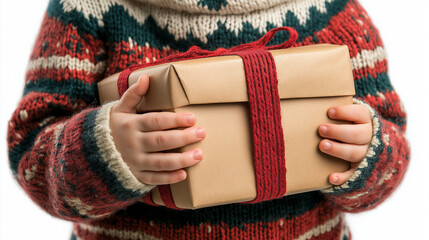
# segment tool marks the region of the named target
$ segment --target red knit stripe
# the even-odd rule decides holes
[[[355,80],[358,80],[364,77],[372,76],[375,80],[376,79],[378,74],[385,73],[387,72],[388,67],[387,60],[383,60],[383,61],[376,62],[374,65],[374,67],[366,67],[358,69],[353,69],[353,75]]]
[[[380,114],[382,114],[385,118],[393,117],[391,118],[396,117],[404,118],[407,116],[403,108],[402,110],[400,99],[398,95],[395,91],[387,91],[383,93],[380,93],[376,96],[375,96],[368,94],[365,98],[365,102],[367,103],[373,108]],[[398,128],[404,131],[406,130],[404,129],[405,125],[403,126],[395,126],[395,128]]]
[[[122,41],[114,45],[114,47],[108,49],[109,63],[105,73],[106,76],[112,75],[116,73],[118,69],[126,69],[129,65],[151,63],[158,60],[177,53],[179,52],[177,50],[169,49],[157,49],[153,47],[144,45],[143,46],[138,43],[133,43],[132,45],[128,42],[122,40]],[[146,56],[143,58],[140,56]]]
[[[63,95],[44,93],[36,93],[32,92],[23,97],[17,109],[12,116],[13,121],[11,123],[15,125],[21,125],[24,121],[27,127],[17,129],[13,132],[9,130],[8,137],[9,138],[8,145],[9,148],[13,148],[25,139],[22,137],[25,136],[30,132],[40,127],[40,122],[31,120],[40,118],[46,116],[44,111],[47,111],[52,108],[49,106],[61,106],[64,110],[73,111],[78,107],[84,108],[87,104],[83,100],[77,99],[74,104],[67,95]],[[27,119],[21,121],[20,115],[21,111],[27,111]]]
[[[191,235],[196,239],[277,239],[297,239],[303,234],[311,230],[319,225],[323,225],[328,221],[338,216],[338,212],[334,210],[325,202],[318,205],[313,209],[308,211],[301,215],[290,219],[282,218],[277,219],[271,222],[243,223],[243,227],[232,227],[224,222],[220,222],[216,224],[205,223],[192,225],[188,224],[184,225],[179,228],[171,224],[159,224],[149,221],[144,222],[139,219],[127,219],[119,218],[115,221],[108,224],[96,224],[99,227],[113,231],[121,231],[142,232],[159,239],[175,239],[182,240],[189,239]],[[331,230],[319,234],[317,239],[321,239],[332,240],[333,236],[337,236],[341,230],[341,220]],[[92,232],[78,228],[78,235],[85,236],[89,239],[103,238],[104,239],[116,239],[101,233],[96,235]],[[138,222],[139,228],[125,229],[123,228],[130,225],[137,226],[134,222]]]
[[[76,28],[71,24],[66,25],[56,18],[53,18],[45,14],[42,24],[42,27],[39,33],[32,52],[30,59],[34,60],[41,57],[58,56],[66,56],[66,55],[80,59],[80,60],[87,59],[95,63],[100,61],[96,59],[99,55],[104,53],[99,51],[104,48],[104,44],[102,40],[94,38],[91,34],[87,34],[81,35]],[[67,39],[67,41],[63,40]]]

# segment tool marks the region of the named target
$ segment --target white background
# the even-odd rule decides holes
[[[408,114],[408,136],[412,149],[411,163],[404,180],[398,189],[385,203],[372,211],[347,216],[355,240],[380,239],[429,239],[428,229],[429,225],[429,194],[427,177],[429,166],[428,161],[429,113],[428,100],[429,90],[429,5],[426,0],[393,1],[389,0],[360,0],[379,29],[384,40],[390,63],[390,74],[392,83],[402,99]],[[8,1],[0,0],[0,239],[47,239],[68,239],[71,232],[71,224],[67,222],[51,217],[40,209],[29,199],[12,178],[7,161],[6,138],[7,122],[16,106],[22,93],[24,74],[31,49],[47,5],[47,0]]]

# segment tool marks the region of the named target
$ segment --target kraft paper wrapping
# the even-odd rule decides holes
[[[202,141],[176,150],[181,153],[198,146],[204,153],[204,159],[196,165],[186,169],[187,179],[179,183],[170,185],[175,205],[180,208],[193,209],[231,203],[251,201],[256,197],[256,192],[252,150],[250,120],[248,113],[248,103],[245,74],[241,58],[237,56],[221,56],[168,63],[136,70],[129,76],[129,85],[134,84],[140,75],[144,73],[150,76],[150,87],[147,94],[138,106],[138,112],[156,111],[191,112],[195,114],[198,126],[202,126],[206,131],[206,138]],[[326,155],[318,150],[318,145],[321,140],[317,130],[321,123],[342,123],[328,118],[327,111],[331,106],[352,104],[352,97],[355,93],[348,48],[344,46],[322,44],[271,51],[276,63],[283,129],[284,133],[287,171],[286,175],[287,189],[286,195],[321,189],[329,187],[328,177],[330,173],[346,171],[351,166],[348,162]],[[117,80],[119,74],[115,74],[99,82],[98,86],[101,103],[118,99]],[[157,204],[164,205],[156,187],[152,192],[152,199]]]

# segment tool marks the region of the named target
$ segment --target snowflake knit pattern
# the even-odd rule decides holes
[[[260,0],[164,0],[99,0],[51,0],[48,7],[28,65],[23,96],[9,123],[7,140],[10,166],[15,179],[36,204],[53,216],[74,222],[73,239],[327,239],[350,239],[351,235],[344,218],[344,212],[361,212],[378,206],[393,192],[403,178],[409,162],[409,148],[405,138],[406,114],[387,74],[387,62],[382,41],[366,12],[356,0]],[[114,102],[100,106],[98,101],[97,82],[134,64],[151,62],[175,53],[183,52],[193,45],[212,50],[222,47],[228,48],[258,39],[271,29],[280,26],[289,26],[298,30],[299,36],[296,46],[327,43],[349,46],[356,91],[355,103],[367,106],[372,115],[373,135],[368,152],[354,174],[343,185],[324,190],[294,195],[254,204],[233,204],[196,210],[175,210],[147,205],[141,201],[153,187],[139,182],[130,171],[115,147],[109,128],[110,110]],[[273,44],[278,44],[286,38],[287,34],[273,39]]]

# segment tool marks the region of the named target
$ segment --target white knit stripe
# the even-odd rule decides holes
[[[138,23],[143,24],[149,15],[153,17],[157,23],[161,28],[166,28],[177,39],[185,39],[190,34],[204,42],[208,42],[206,36],[218,29],[218,22],[225,24],[227,28],[233,31],[237,34],[242,28],[244,23],[250,23],[254,29],[260,29],[261,32],[265,30],[268,24],[276,26],[282,26],[288,11],[292,13],[298,18],[300,25],[305,25],[310,16],[310,8],[315,7],[318,12],[327,13],[326,4],[334,0],[305,0],[280,3],[270,8],[254,11],[247,14],[232,14],[228,15],[216,14],[192,14],[180,11],[175,9],[159,7],[151,4],[135,1],[105,0],[96,1],[88,0],[62,0],[64,12],[68,12],[74,10],[81,12],[87,19],[92,16],[97,19],[100,26],[104,26],[103,14],[109,11],[110,7],[114,5],[118,5],[124,7],[128,14],[135,19]]]
[[[379,46],[372,50],[367,50],[365,49],[358,53],[355,57],[351,58],[351,63],[354,70],[363,68],[368,67],[374,67],[377,62],[380,62],[386,59],[386,53],[384,48],[380,46]]]
[[[80,71],[82,70],[88,73],[99,74],[105,72],[107,61],[102,61],[96,64],[87,59],[81,60],[67,55],[65,56],[59,56],[41,57],[34,60],[30,61],[27,67],[27,71],[29,70],[46,69],[53,69],[58,70],[67,68],[67,69]]]
[[[345,197],[351,200],[353,200],[359,198],[368,194],[370,193],[367,191],[365,192],[359,193],[349,196],[347,196]]]
[[[327,221],[326,222],[315,227],[305,233],[301,235],[297,238],[294,240],[307,240],[325,233],[329,232],[336,226],[340,223],[341,218],[341,214],[338,214],[333,218]]]
[[[61,0],[60,4],[63,4],[63,9],[66,13],[75,10],[83,14],[83,16],[89,20],[91,16],[98,20],[98,24],[102,27],[104,26],[103,15],[111,9],[109,8],[115,5],[122,6],[127,11],[129,15],[136,19],[139,23],[143,23],[149,15],[149,4],[136,1],[109,0],[100,0],[96,1],[90,0]]]
[[[81,199],[77,198],[70,198],[66,196],[65,195],[64,199],[70,207],[72,207],[78,211],[81,216],[84,216],[93,219],[100,218],[108,215],[112,213],[107,213],[98,215],[90,214],[89,211],[93,210],[93,207],[82,202]]]
[[[116,149],[111,132],[110,125],[109,127],[110,119],[110,111],[113,106],[117,102],[115,101],[103,105],[96,116],[96,125],[94,130],[95,134],[96,141],[101,155],[108,165],[109,169],[115,174],[118,180],[122,183],[123,187],[143,194],[151,190],[154,186],[141,183],[132,173],[127,165],[122,158],[120,153]]]
[[[86,224],[80,223],[79,228],[90,232],[96,234],[101,234],[105,235],[109,237],[114,237],[119,239],[128,240],[160,240],[160,239],[153,236],[147,234],[141,231],[132,231],[124,230],[112,229],[114,228],[109,229],[97,226],[94,226]]]

